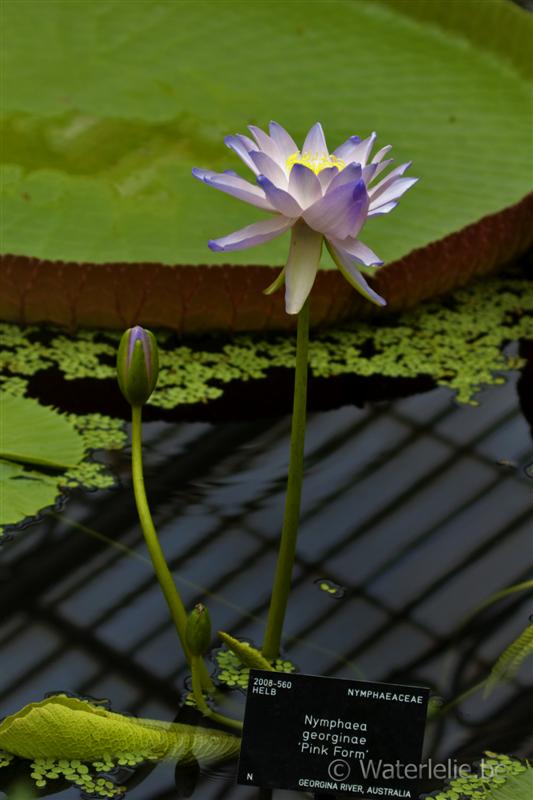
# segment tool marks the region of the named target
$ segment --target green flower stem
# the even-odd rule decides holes
[[[142,458],[142,406],[132,406],[132,462],[133,484],[137,510],[146,543],[155,572],[175,625],[187,661],[191,666],[191,655],[186,642],[186,635],[187,613],[165,559],[152,518],[145,491]],[[201,682],[203,687],[210,692],[214,691],[214,687],[205,665],[202,660],[200,671]]]
[[[203,695],[201,679],[201,669],[205,666],[201,656],[192,656],[191,666],[192,684],[193,694],[197,707],[203,715],[219,723],[233,728],[242,731],[243,727],[243,723],[237,720],[232,719],[213,711],[207,704]]]
[[[308,362],[310,302],[308,298],[298,315],[295,378],[289,466],[284,518],[275,576],[262,654],[269,660],[275,660],[279,654],[283,625],[287,607],[296,548],[302,490],[306,417]]]

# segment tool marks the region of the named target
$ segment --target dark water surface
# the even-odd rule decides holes
[[[514,373],[506,385],[483,391],[479,408],[456,405],[450,392],[441,388],[400,400],[311,412],[309,419],[302,524],[285,636],[285,653],[305,672],[334,676],[424,684],[449,699],[483,678],[500,652],[521,632],[533,610],[531,600],[521,593],[499,603],[458,636],[454,633],[466,613],[494,591],[533,576],[533,482],[523,469],[533,460],[529,425],[521,411]],[[75,492],[63,509],[17,535],[0,553],[0,716],[7,715],[55,690],[111,700],[113,710],[166,720],[176,719],[186,672],[164,600],[152,574],[134,509],[128,453],[108,455],[121,486],[115,490],[96,493]],[[290,417],[256,417],[249,407],[244,422],[151,422],[145,426],[146,484],[161,541],[187,606],[206,601],[215,627],[260,643],[263,634],[284,499]],[[484,700],[477,693],[427,735],[427,755],[477,760],[484,749],[528,755],[533,753],[531,721],[533,682],[527,662],[516,679]],[[258,800],[259,792],[234,786],[234,764],[201,775],[194,797],[203,800]],[[175,787],[175,766],[167,762],[134,777],[141,780],[126,796],[132,800],[161,800],[186,796]],[[74,800],[79,793],[69,789],[46,796]],[[264,396],[276,407],[275,387],[265,383]],[[276,791],[276,800],[306,796]],[[522,392],[522,404],[532,406]]]

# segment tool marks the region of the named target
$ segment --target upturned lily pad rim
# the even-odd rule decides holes
[[[124,329],[138,324],[151,328],[166,328],[181,334],[200,334],[219,331],[259,332],[293,330],[296,318],[285,313],[282,293],[266,296],[263,291],[279,268],[254,265],[165,265],[154,263],[91,263],[55,262],[17,255],[0,256],[0,319],[26,325],[46,322],[73,331],[81,328]],[[319,271],[311,295],[311,325],[316,328],[355,318],[366,318],[400,312],[453,291],[476,277],[493,272],[527,251],[533,244],[533,195],[532,191],[520,202],[411,253],[381,269],[374,283],[378,292],[387,298],[387,307],[379,309],[365,300],[348,285],[338,270]]]

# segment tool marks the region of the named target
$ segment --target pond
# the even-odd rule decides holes
[[[501,651],[526,627],[532,604],[521,592],[495,604],[471,624],[461,627],[466,615],[493,592],[531,577],[532,481],[525,469],[531,461],[530,423],[519,408],[532,409],[530,369],[507,375],[507,383],[483,390],[478,407],[457,404],[449,389],[402,384],[372,389],[374,400],[364,403],[359,382],[312,381],[301,530],[284,637],[284,655],[304,673],[428,686],[448,702],[484,678]],[[13,538],[1,551],[0,596],[0,715],[8,715],[54,691],[107,700],[115,711],[164,720],[194,718],[194,712],[182,706],[188,674],[169,615],[149,562],[133,503],[128,452],[103,454],[118,480],[116,489],[97,492],[75,491],[64,505]],[[263,636],[284,500],[290,419],[286,412],[289,398],[282,372],[246,391],[241,407],[227,403],[200,410],[195,419],[153,420],[145,425],[145,474],[147,489],[163,547],[187,608],[202,600],[209,607],[214,627],[259,644]],[[533,685],[527,668],[485,698],[477,691],[426,732],[425,757],[475,761],[485,749],[527,757],[532,749],[530,713]],[[169,762],[122,771],[116,780],[128,786],[128,800],[155,800],[192,796],[203,800],[260,798],[258,790],[235,786],[235,762],[196,773]],[[0,788],[10,799],[16,784],[30,780],[26,762],[0,770]],[[79,790],[52,780],[36,795],[76,800]],[[236,716],[245,696],[235,687],[227,692],[230,711]],[[274,791],[275,800],[302,797],[291,792]],[[277,413],[266,414],[268,396]]]

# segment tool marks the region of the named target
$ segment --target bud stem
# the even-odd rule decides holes
[[[243,726],[243,722],[229,718],[214,711],[208,706],[203,695],[200,674],[202,669],[205,665],[201,656],[192,656],[191,665],[192,683],[193,695],[199,710],[203,715],[219,723],[236,729],[242,732]]]
[[[132,469],[134,493],[138,515],[154,570],[173,619],[187,661],[191,666],[191,655],[186,643],[186,632],[187,616],[185,608],[165,559],[152,518],[146,495],[143,472],[142,453],[142,406],[133,406],[132,411]],[[214,687],[203,661],[200,673],[201,684],[209,692],[214,691]]]
[[[265,637],[262,650],[264,657],[271,661],[277,658],[279,654],[283,625],[287,607],[296,549],[302,490],[306,418],[308,363],[310,301],[308,297],[298,316],[295,375],[290,454],[284,518]]]

